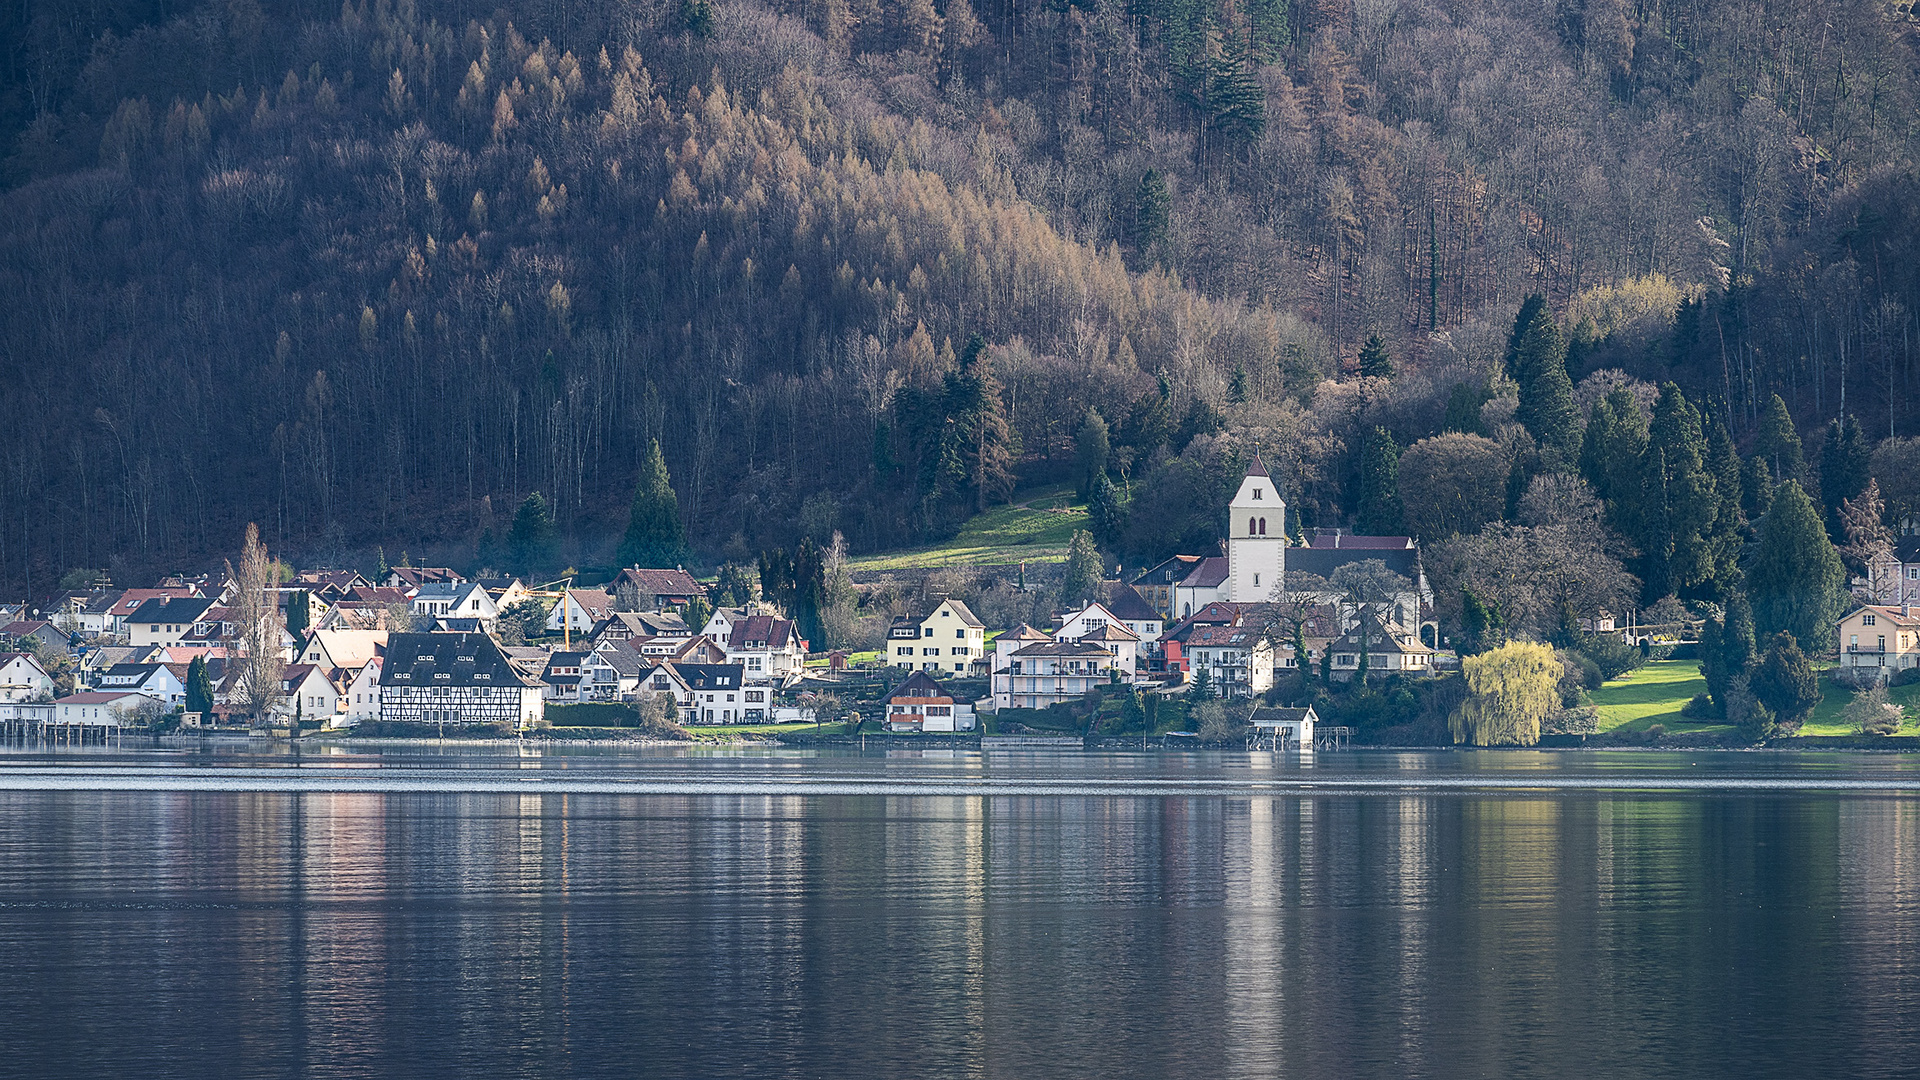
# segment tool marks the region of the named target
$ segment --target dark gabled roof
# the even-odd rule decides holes
[[[1228,559],[1222,556],[1204,558],[1192,570],[1185,579],[1179,582],[1180,587],[1191,588],[1206,588],[1217,587],[1226,581],[1229,571]]]
[[[737,689],[742,686],[744,664],[705,664],[675,663],[670,665],[693,690]]]
[[[731,651],[764,648],[778,650],[787,648],[790,641],[796,638],[793,621],[767,615],[752,615],[733,624],[726,646]]]
[[[484,629],[482,620],[475,617],[438,617],[435,622],[437,627],[446,632],[454,632],[469,633],[480,632]]]
[[[1097,642],[1110,641],[1120,642],[1141,640],[1140,636],[1119,623],[1109,623],[1083,634],[1080,640]]]
[[[1115,617],[1124,621],[1163,621],[1163,617],[1132,585],[1115,583],[1111,589],[1105,606]]]
[[[705,594],[704,588],[682,569],[662,569],[630,567],[622,570],[613,583],[630,582],[642,591],[657,596],[696,596]]]
[[[1190,649],[1204,647],[1253,648],[1258,645],[1261,635],[1261,628],[1244,625],[1200,625],[1192,628],[1184,643]]]
[[[923,671],[917,671],[912,673],[882,699],[882,703],[889,703],[900,698],[941,698],[952,699],[952,694],[930,675]]]
[[[1355,627],[1327,646],[1329,652],[1356,654],[1360,652],[1359,630],[1364,626],[1368,637],[1366,651],[1370,654],[1421,654],[1433,651],[1404,629],[1370,614],[1363,614]]]
[[[1176,555],[1139,574],[1130,584],[1137,587],[1143,585],[1164,587],[1181,582],[1204,557],[1187,555]]]
[[[1909,563],[1920,562],[1920,536],[1900,536],[1895,539],[1893,547],[1894,556],[1900,563]]]
[[[1247,471],[1246,476],[1251,477],[1269,477],[1269,473],[1260,455],[1256,453]]]
[[[650,666],[643,662],[639,655],[625,648],[615,648],[600,651],[593,654],[603,664],[612,669],[618,674],[624,676],[636,676]]]
[[[161,623],[178,624],[192,624],[201,620],[208,610],[216,605],[214,600],[205,598],[180,598],[168,599],[154,598],[144,602],[126,619],[130,623],[155,624]]]
[[[1092,657],[1111,658],[1111,654],[1104,648],[1098,645],[1073,642],[1050,641],[1027,646],[1011,654],[1011,657]]]
[[[1419,553],[1417,549],[1397,549],[1363,548],[1343,546],[1339,548],[1303,547],[1288,547],[1284,556],[1286,570],[1290,573],[1303,572],[1330,579],[1335,569],[1345,565],[1370,559],[1380,560],[1391,570],[1413,582],[1419,571]]]
[[[999,635],[996,640],[1021,641],[1049,641],[1053,638],[1025,623],[1021,623],[1016,627]]]
[[[498,644],[489,635],[477,633],[396,633],[389,636],[382,672],[382,683],[386,685],[421,686],[527,686],[533,684],[510,663]]]

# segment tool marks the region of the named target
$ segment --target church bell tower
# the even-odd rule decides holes
[[[1228,541],[1228,599],[1238,603],[1255,603],[1278,599],[1284,579],[1285,549],[1285,503],[1261,458],[1257,454],[1230,505]]]

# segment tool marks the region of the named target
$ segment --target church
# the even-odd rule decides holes
[[[1215,602],[1249,604],[1308,598],[1331,604],[1335,597],[1314,586],[1330,578],[1341,565],[1376,558],[1412,583],[1412,590],[1396,602],[1389,617],[1402,626],[1427,636],[1432,602],[1414,538],[1403,536],[1360,536],[1340,530],[1315,530],[1304,545],[1290,542],[1285,533],[1286,503],[1262,459],[1257,454],[1229,504],[1224,554],[1209,556],[1178,555],[1150,568],[1131,583],[1172,622],[1185,618]],[[1286,583],[1288,574],[1307,575],[1306,594],[1288,594]]]

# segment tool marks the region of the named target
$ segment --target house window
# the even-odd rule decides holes
[[[1869,613],[1864,616],[1862,621],[1864,626],[1872,626],[1876,625],[1876,615]]]
[[[960,629],[956,629],[956,638],[964,640],[966,633],[965,628]]]
[[[1256,534],[1257,530],[1257,526],[1256,519],[1250,517],[1249,520],[1248,531],[1250,536]]]
[[[1253,586],[1258,587],[1260,583],[1260,578],[1257,573],[1253,575]]]
[[[1256,486],[1253,490],[1252,498],[1256,500],[1261,500],[1263,497],[1263,489]]]
[[[1259,518],[1259,534],[1263,536],[1267,534],[1267,524],[1265,518]]]

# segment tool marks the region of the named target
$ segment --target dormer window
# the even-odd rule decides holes
[[[1255,487],[1252,493],[1252,498],[1255,500],[1263,500],[1263,488]]]

